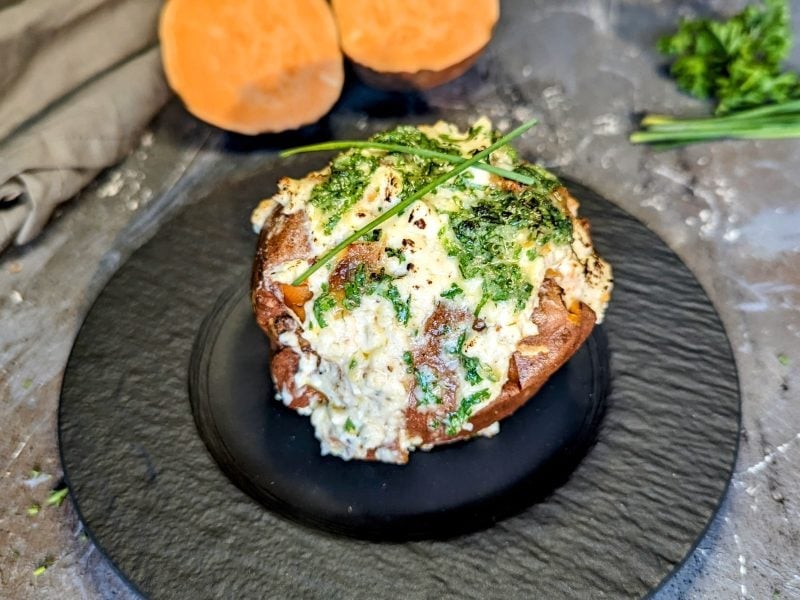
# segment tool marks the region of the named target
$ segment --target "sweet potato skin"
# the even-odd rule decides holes
[[[432,414],[417,413],[411,394],[406,414],[407,428],[411,434],[421,436],[423,445],[433,446],[471,437],[481,430],[510,415],[529,400],[544,384],[578,349],[590,334],[595,323],[595,313],[582,303],[567,308],[562,299],[562,290],[554,280],[547,278],[539,289],[540,303],[531,316],[538,329],[538,335],[522,339],[509,362],[508,378],[497,400],[470,417],[471,431],[463,430],[454,436],[447,436],[442,427],[432,430],[426,425]],[[302,342],[302,327],[295,313],[285,300],[279,286],[264,276],[265,272],[284,261],[310,257],[307,222],[304,213],[284,214],[279,208],[268,217],[261,231],[252,273],[252,301],[257,322],[270,339],[273,350],[271,369],[276,386],[291,393],[292,398],[288,406],[296,409],[308,406],[311,401],[325,397],[312,388],[296,389],[293,382],[300,358],[293,349],[282,347],[277,338],[285,331],[295,331]]]
[[[353,62],[356,71],[363,80],[374,87],[402,91],[431,88],[445,83],[461,75],[471,67],[488,44],[500,13],[499,0],[436,0],[406,0],[400,3],[375,0],[332,0],[332,9],[338,25],[343,53]]]
[[[579,304],[574,312],[568,310],[561,297],[562,290],[553,279],[546,279],[539,291],[540,303],[531,316],[540,332],[521,341],[509,364],[509,378],[497,400],[488,407],[474,415],[470,420],[475,432],[511,414],[530,399],[559,368],[571,358],[589,336],[595,324],[595,313],[583,303]],[[532,356],[525,355],[525,347],[547,348],[547,352],[538,352]]]
[[[267,334],[272,350],[270,367],[276,388],[287,391],[290,399],[286,406],[295,410],[305,408],[322,395],[312,388],[297,389],[294,383],[294,377],[299,365],[299,356],[293,349],[282,346],[279,341],[280,335],[287,332],[301,333],[300,318],[292,304],[287,302],[283,286],[267,279],[264,275],[272,267],[289,260],[308,258],[310,250],[304,215],[300,213],[287,215],[280,211],[271,213],[260,233],[251,278],[251,300],[258,325]]]
[[[457,63],[447,68],[438,71],[425,69],[414,72],[379,72],[357,62],[353,61],[354,68],[359,77],[367,84],[380,89],[405,92],[416,90],[427,90],[444,84],[459,77],[469,70],[478,59],[486,47],[485,44],[481,49]]]

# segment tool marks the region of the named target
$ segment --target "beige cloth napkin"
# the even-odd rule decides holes
[[[73,196],[102,169],[120,160],[133,146],[142,130],[169,98],[155,41],[160,0],[22,0],[0,10],[0,97],[0,250],[13,241],[21,245],[33,239],[41,230],[57,205]]]

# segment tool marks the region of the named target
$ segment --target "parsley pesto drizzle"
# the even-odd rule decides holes
[[[542,178],[539,185],[526,187],[520,191],[508,191],[498,188],[487,188],[479,195],[473,195],[466,206],[450,215],[449,228],[443,228],[440,234],[448,254],[457,260],[461,274],[466,279],[477,277],[482,279],[483,297],[476,314],[487,300],[497,302],[509,300],[514,302],[517,310],[523,310],[533,291],[531,284],[525,278],[519,265],[524,243],[529,260],[535,258],[537,250],[549,242],[563,244],[571,242],[572,226],[570,219],[552,200],[552,194],[561,184],[550,175],[551,179]]]
[[[363,196],[373,174],[379,163],[376,157],[357,151],[349,151],[338,156],[332,161],[329,175],[325,181],[315,186],[311,192],[310,203],[322,211],[327,218],[324,228],[325,234],[330,234],[343,215]]]
[[[325,265],[349,245],[391,218],[404,211],[407,207],[427,194],[489,156],[493,152],[502,147],[535,125],[537,121],[534,119],[520,126],[470,158],[458,163],[455,167],[436,177],[417,191],[409,195],[405,195],[402,200],[362,227],[348,236],[325,253],[309,268],[293,281],[293,285],[301,285],[311,275]]]

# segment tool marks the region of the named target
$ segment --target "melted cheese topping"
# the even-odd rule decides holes
[[[455,308],[474,313],[483,297],[481,277],[463,278],[456,257],[449,255],[441,237],[448,229],[449,213],[462,204],[457,190],[442,186],[381,226],[380,242],[385,248],[402,249],[402,256],[383,254],[381,265],[408,307],[409,317],[405,326],[398,322],[392,302],[381,294],[364,295],[354,309],[328,312],[322,327],[315,316],[314,302],[325,291],[335,260],[317,271],[306,281],[313,296],[306,304],[302,335],[315,353],[302,352],[296,333],[283,334],[278,342],[294,349],[302,357],[294,382],[297,389],[312,386],[328,399],[307,408],[324,453],[347,458],[365,458],[369,452],[385,462],[404,462],[404,456],[422,442],[405,432],[405,413],[416,379],[406,366],[408,352],[419,342],[427,320],[454,284],[464,291],[446,300]],[[479,312],[485,326],[480,332],[467,328],[462,354],[479,360],[484,376],[479,383],[469,383],[455,353],[448,356],[454,370],[461,372],[458,399],[480,392],[486,397],[471,408],[472,416],[497,398],[507,378],[509,360],[522,338],[538,333],[530,317],[538,302],[538,292],[547,272],[564,288],[566,302],[581,301],[593,308],[600,322],[608,299],[610,267],[595,256],[587,233],[578,221],[573,221],[572,245],[547,243],[530,256],[523,250],[518,264],[533,291],[521,311],[514,301],[484,302]],[[403,175],[390,165],[377,166],[362,197],[345,213],[328,234],[324,231],[328,216],[310,201],[313,188],[326,174],[324,170],[301,180],[284,180],[279,194],[258,206],[252,217],[257,230],[278,203],[286,213],[306,211],[313,256],[318,256],[401,200]],[[466,156],[490,144],[490,124],[484,119],[475,124],[484,132],[469,138],[444,122],[421,130],[430,137],[445,135],[450,139],[464,138],[458,149]],[[289,283],[307,269],[311,261],[297,260],[279,264],[265,276],[276,282]],[[470,170],[472,186],[479,189],[490,183],[490,173],[474,168]],[[504,153],[497,153],[499,165],[509,169]],[[285,389],[278,392],[287,405],[292,399]],[[567,208],[574,217],[578,206],[574,203]],[[461,426],[471,428],[467,420]]]

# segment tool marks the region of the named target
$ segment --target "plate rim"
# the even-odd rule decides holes
[[[614,207],[662,242],[672,255],[690,275],[702,292],[703,298],[714,311],[725,339],[725,346],[736,375],[732,382],[735,388],[736,402],[736,433],[732,451],[728,463],[724,485],[718,495],[701,531],[697,535],[686,552],[642,598],[651,598],[661,591],[687,563],[706,536],[720,514],[720,510],[731,488],[741,445],[742,413],[741,373],[732,344],[718,307],[695,272],[664,238],[650,226],[620,204],[574,176],[564,174],[553,168],[566,188],[571,190],[577,187],[579,191],[587,190]],[[64,378],[74,358],[74,350],[88,319],[102,298],[107,287],[141,249],[150,243],[165,226],[197,206],[195,201],[183,207],[155,229],[150,236],[143,240],[115,270],[93,299],[81,317],[80,324],[76,329],[62,373],[56,422],[58,453],[64,480],[69,490],[69,496],[83,529],[107,564],[133,592],[144,598],[148,597],[112,558],[85,517],[81,504],[73,490],[71,477],[65,457],[64,434]],[[216,461],[209,453],[203,441],[204,450],[217,467]],[[613,371],[609,376],[613,382]],[[204,195],[202,201],[209,201]]]

